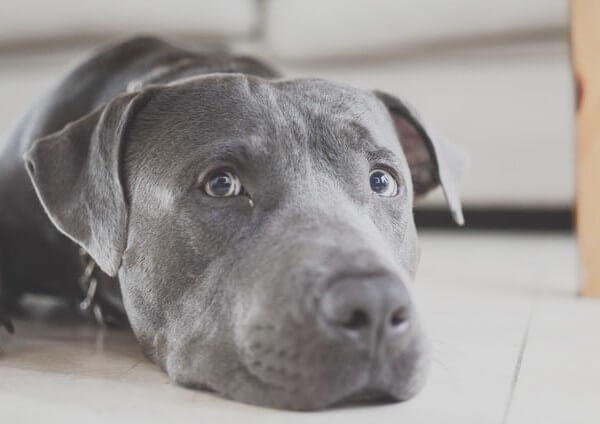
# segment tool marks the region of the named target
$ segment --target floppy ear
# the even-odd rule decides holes
[[[112,276],[117,274],[125,247],[128,215],[120,173],[120,157],[128,123],[146,96],[138,92],[117,97],[100,108],[69,124],[57,132],[36,140],[24,157],[27,169],[36,191],[46,212],[56,227],[88,252],[104,272]]]
[[[435,187],[441,185],[453,218],[458,225],[463,225],[464,221],[457,183],[467,167],[467,158],[464,152],[443,138],[434,130],[425,126],[412,110],[395,97],[383,92],[375,91],[375,95],[385,104],[391,116],[396,132],[405,154],[411,174],[415,196],[422,196]]]

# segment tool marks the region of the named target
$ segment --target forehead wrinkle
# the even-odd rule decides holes
[[[305,168],[306,153],[308,149],[308,137],[309,127],[298,99],[281,90],[279,86],[268,83],[269,84],[263,92],[266,96],[265,101],[259,106],[265,117],[264,121],[266,133],[266,142],[269,152],[278,156],[277,160],[274,164],[289,174],[293,170],[302,175]]]
[[[397,155],[390,150],[386,148],[378,148],[373,150],[369,149],[366,153],[369,161],[374,162],[385,160],[395,162],[397,162]]]
[[[211,143],[208,147],[212,149],[202,159],[203,162],[213,163],[224,162],[231,162],[235,164],[243,164],[249,162],[253,157],[252,149],[252,148],[240,141],[237,142],[225,142]]]
[[[196,150],[196,154],[191,155],[185,166],[186,169],[196,169],[200,164],[204,169],[229,163],[234,166],[247,170],[255,162],[269,153],[269,149],[265,140],[262,140],[260,136],[253,135],[242,139],[236,137],[234,140],[228,139],[221,139],[199,145]]]
[[[367,93],[342,85],[316,79],[317,80],[295,80],[289,81],[284,85],[287,89],[287,97],[291,99],[307,124],[306,134],[308,140],[312,147],[320,148],[324,147],[330,150],[344,149],[363,150],[361,146],[375,144],[373,133],[368,127],[371,121],[374,110],[370,97]]]
[[[232,127],[233,141],[223,141],[227,144],[219,144],[215,149],[219,151],[212,158],[221,159],[248,165],[249,168],[253,163],[260,164],[266,156],[278,157],[269,161],[271,167],[275,167],[281,169],[297,167],[301,159],[302,148],[298,148],[298,144],[302,145],[305,139],[302,135],[305,131],[304,120],[301,116],[294,102],[290,101],[277,87],[270,82],[259,78],[248,77],[236,88],[243,92],[242,99],[246,106],[240,109],[241,114],[235,116],[236,120],[245,124],[233,127],[250,129],[252,133],[241,132]]]
[[[341,164],[346,166],[350,166],[350,160],[367,154],[367,151],[376,150],[380,147],[377,143],[371,132],[363,125],[359,122],[346,119],[337,119],[326,116],[323,123],[323,119],[317,118],[315,122],[319,122],[311,133],[311,144],[315,147],[311,152],[316,159],[327,164]]]

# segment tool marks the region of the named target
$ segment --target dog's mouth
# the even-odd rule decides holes
[[[317,388],[324,382],[308,381],[291,381],[287,384],[270,381],[252,371],[249,367],[243,365],[244,372],[259,389],[257,389],[268,397],[272,394],[277,393],[277,395],[273,395],[272,402],[269,406],[286,409],[305,411],[321,410],[327,408],[341,408],[357,406],[374,406],[398,402],[404,400],[394,395],[387,390],[376,386],[369,379],[369,383],[357,384],[353,387],[337,388],[340,390],[326,390],[324,396],[315,396],[316,393],[324,393]],[[237,396],[229,394],[229,397],[235,400]]]
[[[372,406],[408,400],[419,391],[424,369],[422,359],[426,358],[415,343],[401,350],[386,354],[374,355],[359,349],[346,340],[327,341],[315,340],[311,343],[297,331],[274,331],[270,339],[251,337],[245,333],[244,342],[227,355],[227,360],[211,367],[209,358],[198,358],[198,346],[186,346],[185,357],[197,359],[178,366],[170,375],[179,383],[191,388],[213,391],[229,399],[256,405],[282,409],[305,411],[362,406]]]
[[[305,411],[356,406],[361,405],[367,406],[393,403],[408,400],[419,391],[412,389],[413,383],[412,373],[420,373],[417,365],[406,368],[408,358],[403,354],[392,361],[405,365],[398,374],[385,358],[360,357],[356,356],[351,357],[339,351],[337,355],[327,354],[319,358],[314,357],[300,373],[293,365],[282,362],[269,362],[268,358],[256,359],[243,358],[240,365],[247,379],[257,392],[262,393],[260,404],[279,408]],[[236,399],[236,394],[230,394],[229,398]],[[339,361],[331,361],[332,357],[338,357]]]

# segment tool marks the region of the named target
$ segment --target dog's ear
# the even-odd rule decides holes
[[[467,166],[467,158],[465,153],[439,135],[436,131],[428,127],[418,118],[416,114],[397,98],[384,92],[375,91],[375,95],[385,104],[391,116],[396,132],[405,154],[411,174],[415,196],[422,196],[435,187],[441,185],[453,218],[458,225],[464,225],[464,219],[458,189],[458,183]]]
[[[78,120],[68,124],[61,130],[37,140],[24,156],[27,169],[36,191],[47,214],[58,229],[85,249],[94,259],[103,271],[112,276],[117,274],[125,247],[128,215],[120,173],[121,152],[128,124],[147,96],[146,92],[122,95]]]

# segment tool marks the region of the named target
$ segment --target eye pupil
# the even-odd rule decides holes
[[[390,183],[389,178],[387,175],[380,171],[376,171],[371,174],[370,179],[370,184],[373,191],[377,193],[384,193],[387,189]]]
[[[369,181],[372,192],[380,196],[387,197],[392,197],[397,195],[398,191],[398,184],[396,179],[391,173],[386,170],[382,169],[375,169],[370,172],[369,177]]]
[[[231,188],[232,184],[230,177],[228,175],[220,174],[221,175],[216,175],[211,178],[209,182],[209,186],[211,191],[214,195],[221,196],[227,195]]]
[[[212,174],[206,181],[204,188],[205,193],[212,197],[227,197],[238,196],[242,191],[242,187],[239,178],[231,172],[227,171],[219,171]]]

